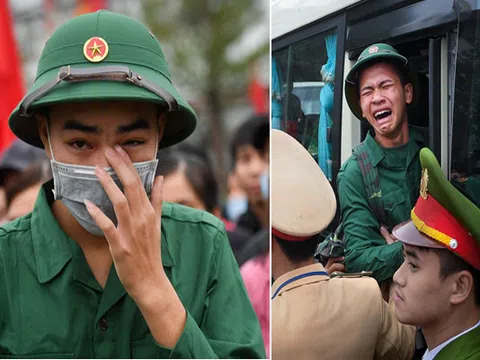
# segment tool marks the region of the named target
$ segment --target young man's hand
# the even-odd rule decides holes
[[[334,272],[345,272],[346,269],[344,264],[342,262],[344,261],[344,257],[341,257],[337,258],[329,258],[326,265],[325,264],[325,269],[329,275],[333,273]]]
[[[381,234],[384,238],[387,244],[392,244],[397,241],[396,237],[388,231],[386,227],[382,226],[380,228],[380,232]]]
[[[92,217],[103,232],[108,243],[118,277],[129,294],[138,305],[155,339],[161,344],[168,347],[173,347],[181,334],[186,320],[186,312],[163,269],[161,255],[161,235],[162,191],[163,177],[157,177],[152,190],[150,202],[139,176],[128,155],[120,146],[116,146],[114,150],[109,147],[106,151],[106,157],[124,186],[125,195],[119,188],[108,174],[100,167],[96,167],[96,174],[112,203],[118,220],[117,226],[93,203],[86,201],[87,208]]]

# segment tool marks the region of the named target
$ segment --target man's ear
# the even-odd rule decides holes
[[[47,118],[45,115],[41,114],[35,114],[35,117],[37,122],[38,132],[46,153],[49,159],[52,159],[50,145],[48,140],[47,127]]]
[[[413,90],[413,86],[411,83],[407,83],[404,87],[405,100],[407,104],[411,104],[413,100],[413,94],[414,96]]]
[[[452,279],[455,281],[452,284],[452,292],[450,298],[450,303],[457,305],[462,303],[466,301],[469,296],[473,293],[474,285],[474,280],[472,274],[468,271],[464,270],[452,275],[456,278]]]

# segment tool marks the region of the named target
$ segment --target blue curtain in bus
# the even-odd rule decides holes
[[[325,175],[330,181],[332,179],[331,143],[327,139],[328,130],[332,125],[332,120],[330,114],[333,108],[334,100],[334,87],[335,71],[337,34],[326,36],[325,41],[328,59],[321,69],[322,78],[325,84],[320,93],[320,111],[318,133],[318,163]]]
[[[277,68],[276,59],[272,56],[272,79],[271,83],[272,89],[271,88],[272,94],[271,104],[272,114],[272,128],[281,130],[281,121],[283,110],[281,98],[282,94],[282,83],[281,74]]]

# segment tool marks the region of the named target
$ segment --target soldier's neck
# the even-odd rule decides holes
[[[463,309],[459,309],[460,311],[453,312],[446,317],[443,317],[441,323],[434,324],[430,326],[423,327],[422,331],[429,350],[432,350],[439,345],[455,336],[460,334],[476,325],[480,319],[480,310],[475,307],[474,309],[470,308],[468,312]]]

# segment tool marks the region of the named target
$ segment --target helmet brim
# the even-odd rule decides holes
[[[52,105],[83,102],[102,101],[133,101],[144,102],[166,107],[166,102],[157,94],[128,82],[98,80],[74,83],[61,82],[48,93],[32,103],[31,108],[33,116],[23,116],[19,111],[20,103],[10,115],[9,125],[14,134],[24,141],[34,146],[43,148],[43,144],[40,139],[37,123],[34,115],[35,111]],[[185,139],[192,134],[196,126],[197,120],[196,114],[191,107],[179,94],[169,79],[159,72],[147,67],[128,64],[129,69],[137,73],[146,79],[169,92],[177,101],[179,110],[167,112],[165,130],[164,135],[158,147],[163,148],[177,143]],[[58,75],[59,68],[54,68],[42,74],[35,82],[25,97],[29,95],[44,85],[55,80]],[[71,67],[85,68],[97,66],[93,64],[83,64],[71,65]]]

